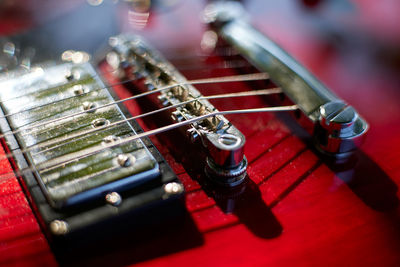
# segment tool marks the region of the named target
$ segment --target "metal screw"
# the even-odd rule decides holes
[[[68,226],[67,222],[60,220],[55,220],[50,223],[50,230],[53,234],[58,235],[63,235],[67,233],[68,231]]]
[[[118,140],[119,138],[113,135],[109,135],[111,136],[107,136],[103,138],[103,141],[106,143],[112,143]]]
[[[118,164],[123,167],[127,167],[133,165],[136,160],[136,158],[130,155],[124,154],[120,154],[119,156],[118,154],[117,160]]]
[[[353,107],[349,106],[342,102],[330,102],[321,106],[320,111],[321,116],[320,120],[320,124],[331,133],[336,133],[335,136],[343,136],[352,135],[353,131],[353,126],[358,116]]]
[[[182,185],[178,183],[174,182],[173,182],[166,184],[164,187],[165,192],[169,194],[177,194],[182,193],[184,189]]]
[[[148,89],[150,91],[155,89],[156,87],[153,83],[149,82],[148,82],[146,83],[145,84],[145,85]]]
[[[169,103],[169,102],[168,98],[164,95],[159,95],[158,98],[160,102],[163,106],[167,106]]]
[[[183,121],[184,118],[180,111],[176,110],[177,111],[173,111],[172,114],[172,118],[176,121],[181,122],[179,121]]]
[[[218,142],[223,145],[226,146],[231,147],[235,147],[240,144],[241,140],[240,138],[234,135],[230,134],[223,134],[218,138]]]
[[[71,70],[67,70],[65,76],[65,77],[68,81],[72,81],[74,79],[74,75]]]
[[[103,118],[99,118],[97,119],[96,119],[93,121],[92,122],[93,127],[97,128],[98,127],[104,126],[109,124],[109,121]]]
[[[78,85],[74,85],[73,87],[73,91],[75,95],[81,95],[85,93],[85,91],[86,91],[84,86],[79,84]]]
[[[120,205],[122,201],[122,197],[116,192],[112,192],[108,194],[105,197],[107,203],[111,205],[116,206]]]
[[[196,128],[189,128],[186,133],[187,133],[187,136],[189,136],[191,142],[194,143],[197,141],[200,136],[199,132],[198,131]]]
[[[76,70],[67,70],[65,76],[65,78],[69,81],[75,80],[79,80],[81,76],[81,75],[80,71]]]
[[[87,111],[91,113],[95,112],[95,110],[91,110],[96,107],[95,103],[86,101],[82,103],[83,109],[83,110]]]

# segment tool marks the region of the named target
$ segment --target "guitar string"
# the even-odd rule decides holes
[[[187,81],[159,87],[157,89],[138,94],[136,95],[108,103],[103,105],[94,107],[83,111],[74,113],[50,120],[46,121],[42,121],[38,123],[35,121],[18,127],[18,129],[4,132],[0,137],[3,138],[8,135],[12,135],[24,131],[26,131],[37,128],[41,126],[49,124],[70,118],[72,118],[86,113],[91,112],[124,102],[142,97],[166,90],[178,86],[199,84],[218,83],[236,82],[243,81],[248,81],[265,80],[269,78],[269,75],[266,73],[253,73],[251,74],[247,74],[230,76],[226,76],[210,78],[191,80]],[[32,131],[28,132],[31,133]]]
[[[176,49],[171,50],[165,49],[162,51],[164,55],[169,55],[165,57],[169,60],[193,60],[193,58],[200,58],[221,57],[231,57],[240,56],[240,54],[236,50],[229,46],[224,46],[226,47],[221,47],[221,49],[217,49],[215,50],[211,53],[210,54],[199,51],[197,53],[193,54],[193,52],[189,53],[190,52],[176,53]]]
[[[6,99],[2,100],[0,100],[0,103],[5,103],[9,101],[28,96],[34,94],[51,90],[64,86],[68,86],[70,84],[65,82],[56,85],[49,88],[43,88],[43,90],[34,91],[32,92],[21,95]],[[119,82],[95,89],[90,92],[93,92],[99,90],[108,89],[114,87],[112,86],[122,85],[129,82],[135,81],[137,79],[128,79]],[[82,79],[78,80],[76,80],[73,82],[78,84],[70,85],[71,88],[75,85],[79,85],[79,83],[85,81]],[[91,78],[100,77],[100,74],[96,73],[95,75],[90,76]],[[115,72],[115,70],[111,71],[104,72],[101,74],[107,74]]]
[[[161,87],[159,87],[156,89],[126,98],[115,101],[96,107],[91,108],[86,110],[51,120],[31,125],[33,123],[35,123],[35,121],[26,124],[19,127],[20,131],[25,131],[33,129],[41,126],[47,124],[70,118],[90,112],[94,112],[94,111],[131,100],[146,96],[182,85],[195,84],[221,83],[229,82],[242,81],[251,81],[268,79],[268,74],[264,73],[251,73],[253,74],[248,74],[229,76],[225,76],[212,78],[200,79],[178,83]],[[53,128],[56,129],[61,126],[57,126]],[[29,131],[28,133],[36,132],[34,131]],[[28,127],[24,126],[32,125]],[[18,129],[16,130],[18,133]],[[0,134],[0,138],[2,137]]]
[[[207,70],[224,69],[228,68],[232,68],[236,69],[251,66],[247,61],[243,60],[224,60],[223,62],[215,63],[207,63]],[[69,86],[69,84],[64,82],[57,85],[52,86],[48,88],[42,88],[42,90],[39,90],[20,95],[14,96],[10,98],[0,100],[0,103],[4,103],[24,97],[46,91],[55,89],[59,87],[65,86]],[[181,70],[195,70],[200,69],[205,70],[198,65],[196,65],[191,62],[190,64],[174,64],[174,66]],[[91,91],[92,92],[98,91],[110,88],[114,86],[120,85],[137,80],[136,79],[129,79],[105,86],[101,88],[97,88]],[[116,68],[111,70],[101,72],[101,75],[105,75],[117,72]],[[83,82],[83,79],[74,81],[75,84],[70,86],[71,88],[75,85],[79,85],[79,82]],[[92,75],[91,78],[100,77],[100,74],[96,72],[96,74]],[[6,117],[18,114],[18,112],[14,114],[7,114]],[[30,111],[28,110],[23,110],[19,112]],[[82,94],[83,95],[89,93],[89,92]],[[46,104],[52,104],[51,102]],[[0,118],[3,117],[5,116],[0,116]],[[76,96],[81,96],[80,94]],[[61,99],[58,101],[62,101]]]
[[[250,91],[233,93],[205,96],[198,97],[193,99],[175,104],[165,107],[154,110],[149,112],[137,115],[127,119],[123,119],[101,127],[91,129],[85,132],[82,132],[71,135],[66,138],[59,140],[55,140],[45,141],[36,145],[28,146],[28,151],[23,151],[22,153],[28,152],[33,149],[38,149],[56,144],[58,145],[42,150],[37,153],[33,153],[32,156],[44,153],[65,145],[69,144],[88,137],[87,135],[101,130],[105,130],[126,122],[158,113],[178,107],[183,106],[187,104],[201,100],[210,100],[232,98],[236,97],[240,97],[268,95],[282,93],[282,90],[279,88],[273,88],[269,89],[262,89],[254,91]],[[66,141],[70,141],[68,143],[61,143]]]
[[[236,69],[248,67],[249,67],[253,66],[246,61],[242,60],[232,60],[230,61],[226,61],[219,63],[217,63],[210,68],[208,64],[210,64],[211,63],[203,64],[207,66],[207,68],[206,68],[201,64],[197,65],[191,64],[182,64],[176,67],[181,71],[192,71],[196,70],[207,71],[218,69]]]
[[[7,172],[0,175],[0,180],[6,179],[12,175],[21,176],[26,171],[36,171],[43,173],[65,165],[96,154],[103,151],[107,149],[111,149],[121,145],[129,143],[139,139],[158,134],[171,130],[200,121],[208,118],[217,116],[221,115],[244,114],[252,113],[269,112],[280,112],[293,111],[298,109],[298,105],[289,105],[291,106],[270,107],[258,108],[216,111],[180,122],[174,123],[138,134],[114,141],[113,143],[96,145],[95,147],[90,148],[90,151],[84,154],[71,159],[60,161],[55,164],[49,164],[46,166],[45,162],[34,166],[30,165],[26,167],[19,170]]]
[[[110,88],[114,86],[119,85],[136,80],[137,79],[129,79],[124,81],[113,84],[100,88],[93,89],[89,91],[81,93],[75,95],[60,99],[55,100],[52,102],[45,103],[41,105],[35,106],[18,111],[19,112],[9,113],[4,115],[0,115],[0,118],[5,118],[17,115],[21,113],[30,111],[38,109],[47,106],[51,105],[67,100],[79,97]],[[180,67],[180,70],[190,71],[199,70],[206,71],[215,70],[215,68],[229,68],[233,68],[237,69],[243,67],[252,66],[243,60],[243,64],[239,64],[242,62],[225,62],[221,65],[217,65],[213,68],[209,68],[205,69],[202,67],[197,65],[195,66],[191,65],[186,67]],[[3,103],[37,93],[39,91],[37,91],[26,94],[0,101],[0,103]],[[40,91],[41,92],[54,89],[61,86],[68,86],[68,82],[60,85],[45,89]],[[71,86],[72,90],[76,85],[75,85]],[[93,75],[92,77],[99,76],[97,75]],[[110,73],[115,72],[115,71],[110,71]]]
[[[0,160],[13,157],[17,155],[26,153],[31,151],[35,149],[40,149],[44,147],[49,147],[36,153],[30,154],[33,156],[48,152],[57,148],[63,146],[70,144],[88,137],[101,130],[106,130],[115,126],[123,123],[155,114],[164,111],[181,106],[197,101],[202,100],[211,100],[215,99],[254,96],[268,95],[282,93],[282,90],[279,88],[272,88],[270,89],[263,89],[252,91],[239,92],[206,96],[202,96],[186,101],[182,102],[162,108],[157,109],[152,111],[134,116],[130,118],[120,120],[104,126],[91,129],[83,132],[79,132],[68,136],[63,138],[56,138],[48,140],[48,139],[36,144],[28,146],[25,148],[13,153],[9,153],[2,156],[0,156]],[[52,145],[56,146],[50,147]],[[65,141],[69,141],[65,143]]]

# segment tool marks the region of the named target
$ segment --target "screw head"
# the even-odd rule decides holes
[[[116,141],[120,139],[116,136],[114,135],[110,135],[103,138],[104,143],[108,144],[111,143],[115,142]]]
[[[65,77],[68,81],[72,81],[74,78],[74,76],[71,70],[67,70],[65,73]]]
[[[78,85],[74,85],[73,88],[72,88],[75,95],[81,95],[85,93],[86,91],[84,86],[80,84],[76,84]]]
[[[356,120],[358,116],[353,107],[349,106],[344,103],[340,101],[336,101],[334,102],[330,102],[323,105],[320,109],[320,124],[325,128],[331,130],[342,130],[349,127],[353,125]]]
[[[62,220],[55,220],[50,223],[50,230],[53,234],[58,235],[63,235],[67,233],[68,231],[68,226],[67,222],[66,222]]]
[[[136,160],[136,158],[134,156],[126,154],[120,154],[119,156],[118,154],[117,160],[118,164],[123,167],[128,167],[134,164]]]
[[[105,126],[109,124],[110,122],[107,120],[103,118],[99,118],[92,121],[92,126],[96,128],[99,127]]]
[[[184,189],[182,185],[178,183],[174,182],[173,182],[166,184],[164,187],[165,192],[169,194],[177,194],[182,193]]]
[[[95,112],[95,110],[91,110],[96,107],[95,103],[86,101],[82,103],[83,110],[87,111],[91,113]]]
[[[231,134],[223,134],[219,136],[218,141],[219,143],[225,147],[230,148],[234,148],[238,146],[241,142],[241,138],[235,135]]]
[[[80,71],[79,71],[75,69],[76,70],[67,70],[65,73],[65,79],[66,77],[67,81],[71,81],[75,80],[76,81],[80,79],[81,78],[81,74]]]
[[[112,192],[108,194],[105,197],[106,202],[111,205],[116,206],[120,205],[122,201],[122,197],[116,192]]]

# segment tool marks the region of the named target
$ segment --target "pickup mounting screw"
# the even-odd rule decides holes
[[[112,192],[108,194],[105,197],[107,203],[111,205],[116,206],[120,205],[122,201],[122,197],[116,192]]]
[[[95,112],[95,110],[93,110],[96,106],[96,104],[92,102],[90,102],[86,101],[82,103],[83,110],[91,113]]]
[[[96,119],[93,121],[92,122],[93,127],[96,127],[94,128],[105,126],[109,124],[109,121],[103,118],[99,118],[97,119]]]
[[[58,235],[63,235],[67,233],[68,231],[68,225],[65,221],[61,220],[55,220],[50,223],[50,230],[53,234]]]
[[[120,139],[118,137],[113,135],[110,135],[103,138],[104,143],[108,143],[106,144],[112,143]]]
[[[165,192],[169,194],[177,194],[182,193],[184,189],[182,185],[178,183],[174,182],[173,182],[166,184],[164,187]]]
[[[119,156],[118,154],[117,160],[118,164],[123,167],[128,167],[132,165],[133,165],[136,160],[136,158],[132,156],[125,154],[120,154]]]
[[[81,95],[85,93],[86,91],[84,86],[79,84],[78,85],[74,85],[73,88],[72,88],[75,95]]]

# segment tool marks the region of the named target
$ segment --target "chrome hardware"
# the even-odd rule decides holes
[[[165,185],[164,184],[164,189],[165,193],[170,194],[178,194],[182,193],[184,189],[182,185],[183,184],[175,183],[177,182],[172,182]]]
[[[99,127],[105,126],[109,124],[109,121],[103,118],[97,118],[99,119],[94,119],[96,120],[92,121],[92,126],[96,128]]]
[[[117,160],[118,164],[123,167],[128,167],[134,164],[136,160],[136,158],[130,155],[124,154],[120,154],[119,156],[118,154]]]
[[[145,84],[148,89],[149,91],[150,89],[150,91],[155,89],[157,87],[155,86],[154,85],[154,84],[150,82],[148,82]]]
[[[103,142],[108,144],[111,143],[115,142],[115,141],[119,140],[119,137],[112,135],[108,136],[107,135],[104,139],[103,137]]]
[[[76,81],[80,79],[81,75],[80,71],[79,71],[76,69],[69,69],[71,70],[67,70],[65,74],[65,79],[66,77],[67,81],[74,81],[74,80]]]
[[[172,119],[178,122],[183,121],[184,119],[184,118],[181,112],[177,110],[178,111],[173,111],[171,117],[172,115]]]
[[[138,76],[145,77],[144,86],[149,90],[157,89],[163,86],[172,86],[167,90],[161,91],[158,98],[162,106],[169,106],[176,105],[176,110],[171,112],[171,116],[174,121],[179,122],[187,120],[216,111],[215,107],[206,99],[197,99],[203,95],[194,87],[186,83],[186,79],[168,62],[155,50],[138,37],[131,35],[123,35],[112,38],[113,53],[119,54],[119,60],[113,60],[113,62],[124,62],[124,65],[120,64],[119,69],[122,71],[132,70],[127,76]],[[214,116],[192,124],[183,129],[184,133],[189,139],[193,143],[201,139],[201,143],[208,156],[207,160],[205,160],[206,172],[210,178],[220,184],[228,186],[233,186],[238,184],[244,179],[246,172],[247,162],[244,156],[243,149],[245,142],[245,138],[241,132],[237,129],[223,116]]]
[[[246,176],[247,160],[245,156],[242,161],[240,161],[239,165],[231,168],[224,168],[214,162],[213,158],[207,157],[207,164],[205,170],[206,174],[210,177],[215,177],[213,179],[216,183],[225,187],[233,187],[241,184],[244,180]]]
[[[157,97],[159,101],[163,106],[167,106],[169,103],[169,101],[165,95],[160,95]]]
[[[76,85],[75,84],[72,88],[75,95],[81,95],[85,93],[86,93],[87,89],[86,91],[86,87],[80,84]]]
[[[119,206],[122,202],[122,197],[116,192],[111,192],[105,196],[105,199],[107,203],[113,206]]]
[[[281,87],[283,91],[315,125],[314,138],[317,149],[335,157],[344,157],[352,153],[362,140],[362,136],[368,131],[368,124],[353,108],[348,106],[343,101],[327,88],[308,71],[276,44],[259,31],[254,28],[247,22],[246,13],[240,3],[235,1],[224,1],[211,4],[205,9],[205,21],[211,24],[217,30],[219,35],[229,43],[259,69],[268,73],[274,83]]]
[[[68,70],[65,74],[65,78],[69,81],[70,81],[74,80],[74,75],[72,71],[70,70]]]
[[[195,128],[189,128],[186,132],[187,136],[189,137],[191,142],[193,143],[197,142],[198,139],[199,141],[200,134],[199,130]]]
[[[96,104],[92,102],[91,102],[86,101],[82,103],[83,110],[88,111],[90,113],[91,113],[95,112],[94,108],[96,107]]]
[[[353,107],[349,106],[344,103],[339,101],[329,102],[320,107],[320,118],[314,130],[314,141],[317,147],[323,152],[329,155],[335,155],[345,157],[359,146],[363,140],[363,134],[367,128],[365,121],[361,120]]]
[[[68,231],[68,225],[65,221],[61,220],[55,220],[51,222],[49,226],[51,232],[55,235],[63,235],[67,233]]]

